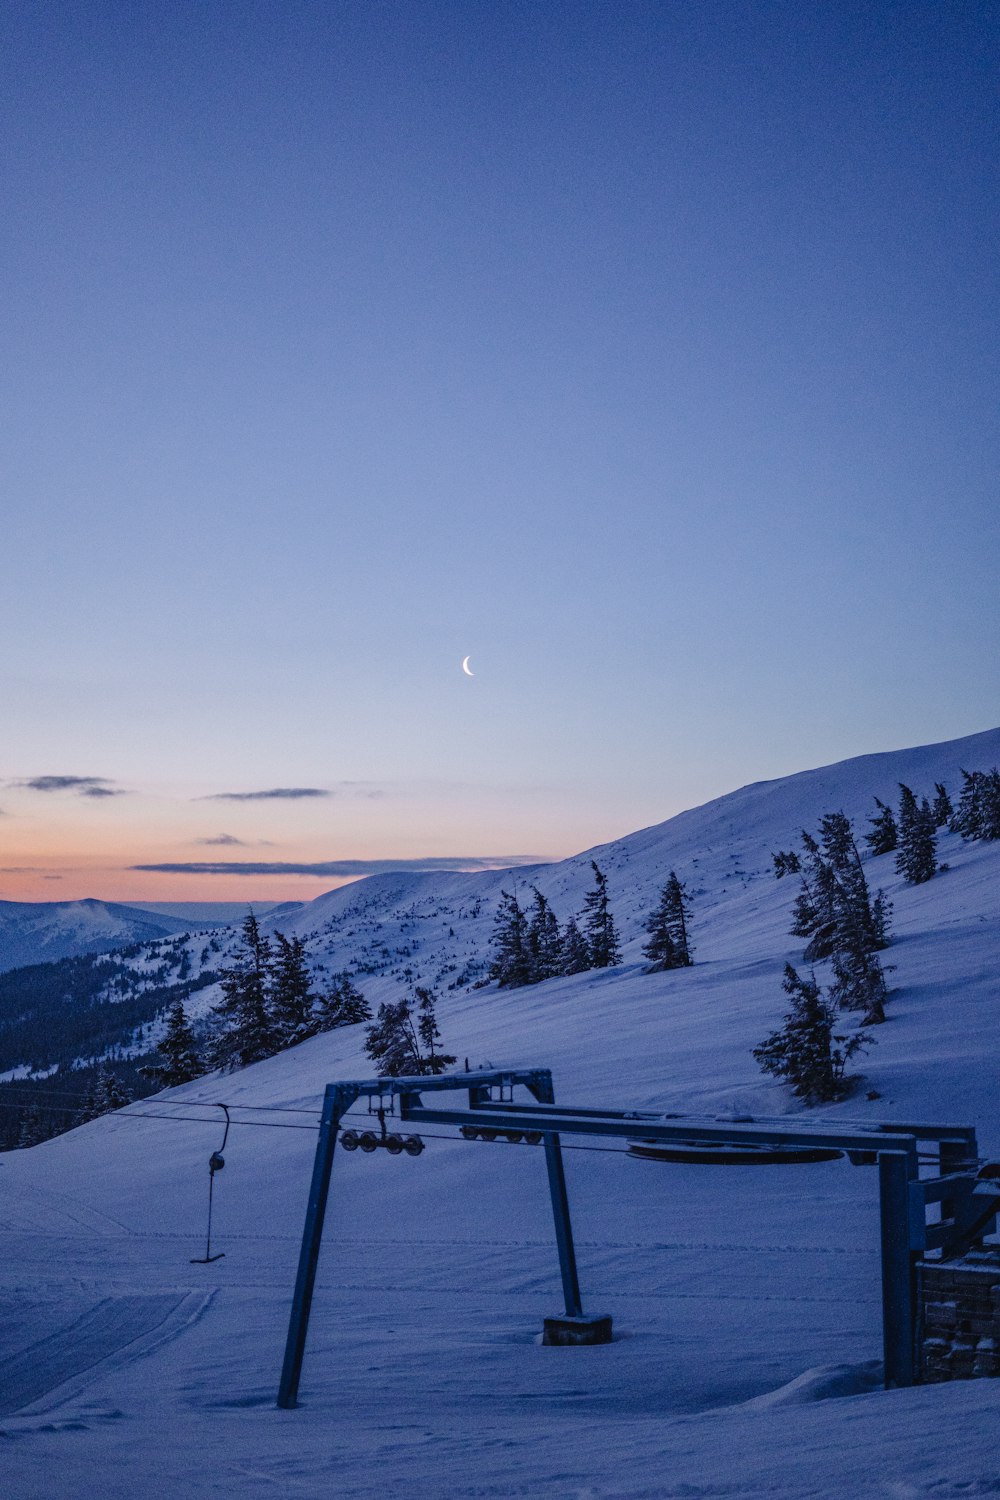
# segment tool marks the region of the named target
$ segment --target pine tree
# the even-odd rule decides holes
[[[86,1123],[103,1115],[123,1108],[131,1102],[133,1096],[106,1064],[102,1063],[98,1068],[85,1096],[83,1104],[76,1120],[77,1124]]]
[[[799,855],[793,850],[788,851],[779,851],[772,853],[772,857],[775,879],[782,879],[785,875],[801,873],[801,861]]]
[[[951,830],[960,833],[964,840],[976,840],[982,838],[985,825],[985,809],[987,785],[987,778],[984,773],[977,771],[970,773],[963,769],[960,773],[963,779],[958,805],[954,812],[950,825]]]
[[[884,971],[876,953],[888,942],[887,930],[890,905],[880,890],[873,906],[868,885],[849,819],[841,812],[824,815],[820,825],[822,845],[834,877],[834,928],[831,955],[835,977],[829,995],[843,1008],[863,1011],[863,1023],[875,1024],[884,1020],[884,1004],[887,993]]]
[[[1000,838],[1000,769],[995,767],[989,772],[962,773],[965,782],[952,827],[961,833],[964,839],[994,841]]]
[[[558,975],[562,972],[561,941],[558,923],[554,913],[546,898],[536,887],[532,887],[533,897],[530,920],[527,928],[526,943],[531,983],[540,982]]]
[[[936,871],[936,832],[932,811],[925,797],[919,806],[910,787],[900,783],[899,844],[896,860],[896,868],[908,884],[922,883],[932,878]]]
[[[371,1020],[372,1016],[371,1009],[361,991],[355,986],[348,973],[344,971],[334,976],[328,993],[319,1000],[315,1008],[311,1024],[316,1032],[323,1032]]]
[[[38,1105],[31,1105],[25,1111],[21,1120],[17,1142],[17,1149],[27,1149],[44,1141],[48,1136],[41,1110]]]
[[[271,967],[269,994],[269,1012],[281,1047],[291,1046],[314,1034],[312,1011],[315,998],[312,989],[312,978],[305,959],[305,943],[301,937],[286,938],[284,934],[275,932],[277,952]]]
[[[809,980],[801,978],[791,964],[785,963],[783,987],[791,1002],[791,1010],[785,1015],[783,1027],[766,1038],[753,1052],[762,1070],[787,1081],[795,1094],[809,1104],[833,1101],[845,1096],[844,1070],[849,1059],[870,1044],[870,1038],[862,1031],[849,1038],[834,1034],[835,1009],[824,1001],[814,975]]]
[[[843,1009],[862,1011],[862,1024],[881,1024],[885,1019],[884,1007],[887,996],[887,989],[883,967],[876,956],[860,942],[837,951],[832,957],[833,981],[827,993]]]
[[[674,966],[680,967],[693,965],[693,950],[688,931],[691,912],[688,902],[688,892],[673,870],[671,871],[663,894],[667,905],[669,928],[674,947]]]
[[[810,840],[811,848],[807,845],[809,875],[803,874],[802,889],[795,905],[795,919],[792,929],[794,935],[811,937],[804,955],[808,962],[816,962],[829,957],[835,949],[837,924],[837,879],[832,865],[823,857],[814,841]]]
[[[821,822],[821,835],[836,883],[833,905],[835,925],[834,947],[842,949],[853,944],[868,951],[878,951],[888,945],[888,921],[892,906],[880,889],[873,904],[863,865],[854,837],[850,821],[843,813],[825,815]],[[856,936],[848,938],[852,929]]]
[[[947,826],[950,822],[954,815],[954,811],[951,800],[945,785],[941,783],[935,783],[935,797],[932,806],[932,811],[935,827],[939,828]]]
[[[456,1057],[436,1050],[441,1037],[436,1018],[436,997],[433,990],[425,987],[416,987],[414,993],[418,1010],[417,1034],[422,1047],[420,1071],[435,1075],[443,1073],[456,1062]]]
[[[871,907],[872,916],[871,925],[872,943],[874,951],[884,950],[889,944],[889,924],[893,907],[893,903],[887,898],[884,892],[880,889],[877,893]]]
[[[884,1020],[884,1004],[887,993],[884,970],[876,954],[887,945],[890,904],[880,890],[873,903],[849,819],[841,811],[821,817],[818,841],[803,831],[802,839],[806,855],[802,889],[796,902],[793,934],[810,937],[804,953],[809,963],[831,958],[835,972],[830,994],[843,1008],[862,1010],[866,1024]]]
[[[854,837],[851,822],[842,811],[827,813],[821,816],[819,830],[821,847],[834,870],[839,874],[861,862]]]
[[[660,894],[659,902],[647,921],[645,929],[648,935],[648,941],[643,945],[642,954],[650,961],[645,972],[650,973],[662,972],[676,967],[676,952],[671,931],[671,914],[666,887]]]
[[[691,965],[693,960],[687,925],[691,915],[686,889],[672,870],[660,896],[659,903],[647,922],[646,928],[649,938],[642,951],[651,961],[646,972],[657,972]]]
[[[487,977],[497,981],[499,987],[519,987],[531,982],[532,973],[528,943],[527,919],[517,900],[516,893],[501,891],[500,901],[496,913],[491,941],[494,954]]]
[[[281,1036],[270,1015],[270,987],[273,956],[271,945],[261,932],[254,913],[250,910],[242,925],[240,950],[235,965],[219,970],[223,998],[211,1013],[223,1024],[213,1039],[211,1051],[213,1065],[225,1069],[234,1069],[248,1065],[274,1054],[281,1046]]]
[[[575,920],[570,918],[562,932],[560,950],[561,973],[568,976],[588,971],[591,967],[589,947]]]
[[[99,1097],[102,1107],[100,1113],[110,1113],[126,1107],[132,1100],[133,1094],[118,1077],[109,1069],[102,1069],[99,1073],[100,1089]]]
[[[413,997],[417,1004],[418,1020],[414,1025],[412,1000],[405,998],[396,1003],[388,1002],[380,1004],[376,1020],[366,1031],[365,1051],[384,1077],[439,1074],[456,1061],[454,1056],[436,1051],[440,1037],[435,1014],[435,997],[433,991],[418,986]]]
[[[606,877],[595,862],[591,861],[595,882],[594,888],[584,897],[584,933],[590,956],[590,967],[595,968],[613,967],[622,961],[617,932],[609,902]]]
[[[983,789],[979,837],[984,840],[993,841],[1000,839],[1000,769],[994,767],[985,777]]]
[[[163,1063],[142,1066],[139,1070],[141,1075],[148,1078],[161,1088],[176,1087],[203,1075],[205,1068],[199,1056],[196,1042],[181,999],[177,997],[170,1003],[164,1037],[157,1047]]]
[[[873,855],[878,856],[896,850],[898,842],[898,832],[895,818],[891,808],[876,797],[875,802],[879,810],[875,817],[868,819],[872,826],[872,831],[864,836]]]
[[[76,1125],[84,1124],[98,1117],[100,1111],[98,1107],[98,1096],[95,1080],[91,1080],[84,1095],[83,1099],[74,1121]]]
[[[365,1052],[378,1069],[380,1076],[395,1077],[412,1075],[419,1072],[419,1042],[413,1026],[411,1008],[407,999],[380,1003],[376,1019],[366,1032]]]

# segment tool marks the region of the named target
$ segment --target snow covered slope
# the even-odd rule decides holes
[[[535,1341],[543,1317],[560,1306],[541,1152],[430,1133],[419,1159],[338,1154],[299,1411],[273,1409],[323,1084],[368,1073],[361,1026],[333,1032],[232,1076],[205,1079],[3,1160],[0,1385],[6,1491],[15,1500],[155,1497],[383,1496],[638,1500],[653,1497],[938,1500],[999,1492],[997,1389],[990,1381],[888,1394],[871,1388],[880,1341],[876,1174],[840,1162],[811,1167],[705,1168],[637,1162],[612,1149],[568,1149],[567,1170],[586,1306],[614,1315],[617,1341],[599,1350],[544,1350]],[[781,1018],[781,964],[803,946],[786,934],[795,881],[771,878],[768,855],[833,807],[864,819],[873,793],[892,801],[898,779],[921,791],[1000,761],[1000,732],[949,745],[856,761],[742,791],[594,852],[611,878],[617,913],[631,944],[622,967],[513,991],[443,987],[439,1016],[448,1048],[475,1064],[551,1066],[563,1100],[677,1110],[776,1113],[802,1108],[756,1069],[749,1048]],[[890,856],[868,862],[869,876],[895,899],[892,997],[856,1097],[824,1113],[896,1120],[916,1116],[976,1123],[985,1149],[1000,1153],[997,1089],[1000,847],[944,837],[939,855],[952,867],[920,888],[901,887]],[[335,968],[383,940],[392,961],[362,985],[373,999],[406,986],[405,966],[427,978],[487,936],[500,876],[380,877],[326,896],[293,917],[317,960]],[[643,914],[672,867],[697,887],[694,968],[647,976],[637,958]],[[575,910],[592,874],[587,856],[536,872],[562,918]],[[215,1190],[214,1265],[191,1265],[203,1253],[208,1154],[222,1143],[222,1100],[235,1118]]]
[[[987,770],[1000,762],[1000,728],[942,744],[856,758],[827,767],[744,788],[654,826],[557,863],[508,871],[379,875],[320,896],[294,913],[265,918],[264,926],[303,936],[316,967],[331,971],[349,968],[359,973],[362,987],[375,1000],[397,995],[412,981],[460,990],[485,972],[493,920],[501,890],[516,888],[523,905],[529,903],[532,884],[548,898],[561,922],[580,911],[585,893],[593,885],[592,859],[608,874],[613,909],[628,960],[639,961],[646,920],[671,869],[675,869],[692,891],[695,910],[694,936],[700,961],[771,955],[790,946],[782,937],[795,881],[774,882],[771,866],[772,851],[792,845],[803,828],[813,829],[824,811],[843,810],[854,820],[860,844],[876,796],[894,805],[901,781],[930,796],[937,781],[958,792],[961,768]],[[872,865],[872,882],[894,888],[896,882],[890,858]]]
[[[164,936],[215,925],[147,911],[126,905],[90,899],[73,901],[36,903],[0,901],[0,972],[23,966],[45,963],[89,953],[101,953]]]
[[[484,977],[488,967],[494,917],[502,890],[516,890],[522,905],[530,905],[532,885],[549,899],[561,923],[579,912],[593,883],[592,860],[608,875],[612,905],[628,961],[640,962],[645,922],[671,869],[675,869],[691,891],[695,908],[694,935],[699,961],[772,955],[783,946],[794,880],[776,886],[770,865],[773,850],[789,846],[826,811],[843,809],[854,821],[860,843],[876,797],[894,804],[901,780],[932,796],[935,781],[943,781],[957,794],[961,768],[987,770],[1000,762],[1000,729],[937,745],[862,757],[769,782],[753,784],[649,828],[556,863],[507,870],[378,874],[299,904],[287,904],[262,916],[264,930],[301,936],[320,985],[330,975],[349,969],[372,1004],[404,995],[415,982],[433,986],[443,993],[463,992]],[[218,929],[208,949],[203,937],[150,944],[130,962],[141,978],[186,955],[187,971],[195,975],[224,963],[237,952],[238,927]],[[219,999],[218,987],[209,985],[190,998],[192,1015],[204,1015]],[[875,884],[895,885],[891,859],[871,868]],[[141,918],[164,923],[168,918],[141,913]],[[69,903],[70,907],[100,907],[102,903]]]

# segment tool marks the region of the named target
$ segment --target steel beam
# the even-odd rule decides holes
[[[827,1146],[831,1148],[907,1155],[916,1148],[912,1137],[881,1134],[874,1130],[812,1130],[755,1124],[707,1122],[679,1119],[668,1123],[661,1118],[637,1118],[610,1112],[605,1114],[546,1104],[509,1106],[490,1102],[470,1109],[452,1109],[421,1105],[408,1105],[404,1116],[414,1124],[473,1125],[501,1130],[536,1130],[626,1138],[637,1137],[650,1140]]]

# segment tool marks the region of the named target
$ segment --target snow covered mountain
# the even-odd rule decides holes
[[[101,953],[168,935],[216,925],[147,911],[127,905],[91,899],[73,901],[34,903],[0,901],[0,972],[23,966],[45,963],[89,953]]]
[[[802,951],[788,936],[795,880],[774,881],[771,852],[794,844],[803,828],[813,829],[823,812],[843,809],[854,821],[860,842],[876,797],[894,804],[902,780],[922,795],[941,782],[958,792],[962,770],[987,770],[1000,762],[999,729],[941,744],[856,758],[769,782],[753,784],[649,828],[556,863],[508,870],[381,874],[332,891],[300,905],[286,904],[261,918],[264,930],[302,936],[319,988],[335,973],[348,970],[373,1006],[398,998],[417,983],[435,987],[443,995],[477,994],[488,967],[494,917],[502,890],[515,890],[523,906],[530,902],[532,885],[548,897],[561,924],[580,911],[593,880],[592,861],[597,861],[608,877],[612,906],[623,942],[625,968],[614,971],[618,979],[640,967],[645,923],[669,872],[674,868],[691,891],[699,976],[708,972],[704,965],[725,962],[763,965],[773,995],[785,956],[796,962]],[[185,937],[177,920],[173,936],[149,942],[125,964],[152,1005],[157,973],[174,980],[217,970],[237,952],[238,927],[218,929],[207,944],[204,933]],[[132,918],[167,924],[172,918],[82,901],[23,910],[49,916],[55,934],[79,909],[99,932],[100,951],[139,939],[128,925]],[[980,846],[964,846],[959,836],[944,834],[940,858],[953,865],[953,873],[932,883],[935,907],[970,876],[961,873],[985,857]],[[890,855],[870,862],[870,881],[899,899],[898,920],[924,900],[917,890],[903,889]],[[204,1016],[219,999],[218,985],[208,981],[184,1002],[193,1017]],[[119,977],[108,984],[107,1002],[114,1006],[126,992]],[[15,1067],[31,1059],[5,1054],[4,1066]],[[150,1032],[144,1030],[135,1050],[147,1050]],[[539,993],[547,996],[556,988],[551,981]]]
[[[635,1162],[605,1142],[567,1145],[566,1160],[585,1307],[614,1315],[618,1338],[603,1349],[547,1350],[536,1341],[542,1317],[560,1309],[542,1153],[430,1130],[421,1158],[337,1154],[299,1410],[277,1413],[274,1402],[324,1084],[370,1074],[359,1026],[334,1031],[230,1076],[206,1078],[3,1159],[0,1396],[6,1491],[17,1500],[81,1500],[98,1486],[106,1500],[153,1496],[381,1495],[401,1487],[422,1500],[669,1500],[770,1496],[774,1500],[928,1500],[996,1492],[997,1387],[986,1380],[887,1393],[873,1388],[881,1339],[876,1174],[843,1161],[808,1167],[694,1167]],[[856,760],[743,790],[592,852],[608,874],[627,947],[623,965],[518,990],[469,989],[460,967],[483,952],[504,874],[380,877],[328,894],[281,921],[304,936],[317,966],[369,965],[359,981],[372,1001],[440,976],[439,1019],[449,1051],[497,1066],[550,1066],[562,1101],[689,1112],[780,1114],[804,1107],[758,1071],[749,1051],[786,1009],[779,982],[784,958],[801,961],[802,942],[787,935],[795,881],[772,878],[769,854],[839,807],[863,827],[874,794],[894,803],[900,779],[920,794],[1000,762],[1000,730],[948,744]],[[977,1125],[985,1152],[1000,1152],[996,1058],[1000,1049],[1000,846],[943,834],[939,854],[950,868],[919,887],[900,884],[891,854],[867,861],[868,878],[894,899],[891,997],[855,1096],[823,1113],[876,1120],[937,1119]],[[694,887],[694,968],[647,975],[638,957],[644,915],[671,867]],[[593,875],[584,856],[516,877],[539,883],[563,919],[576,909]],[[214,1197],[213,1247],[226,1257],[203,1265],[208,1155],[222,1143],[222,1101],[234,1119]]]
[[[802,829],[813,829],[823,812],[842,810],[854,821],[859,844],[877,796],[892,805],[898,801],[900,781],[932,796],[935,781],[959,791],[962,770],[987,770],[1000,763],[1000,728],[942,744],[865,756],[772,781],[753,784],[658,824],[558,863],[479,873],[384,874],[326,893],[291,914],[269,915],[261,925],[303,937],[317,969],[334,971],[352,968],[375,1000],[392,996],[412,981],[463,990],[485,972],[493,921],[501,891],[514,889],[525,906],[535,885],[548,898],[561,922],[580,911],[586,891],[593,885],[592,860],[606,873],[627,962],[638,962],[647,918],[671,869],[675,869],[691,890],[695,909],[694,937],[701,962],[730,956],[748,959],[774,952],[773,912],[784,922],[796,882],[775,886],[771,854],[796,842]],[[894,889],[899,883],[890,858],[872,864],[872,882]]]

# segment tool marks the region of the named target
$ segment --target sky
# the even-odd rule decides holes
[[[0,19],[2,170],[0,448],[4,546],[0,555],[0,898],[302,899],[384,864],[560,858],[746,784],[859,754],[953,738],[998,724],[998,11],[991,3],[872,0],[564,0],[13,0]]]

